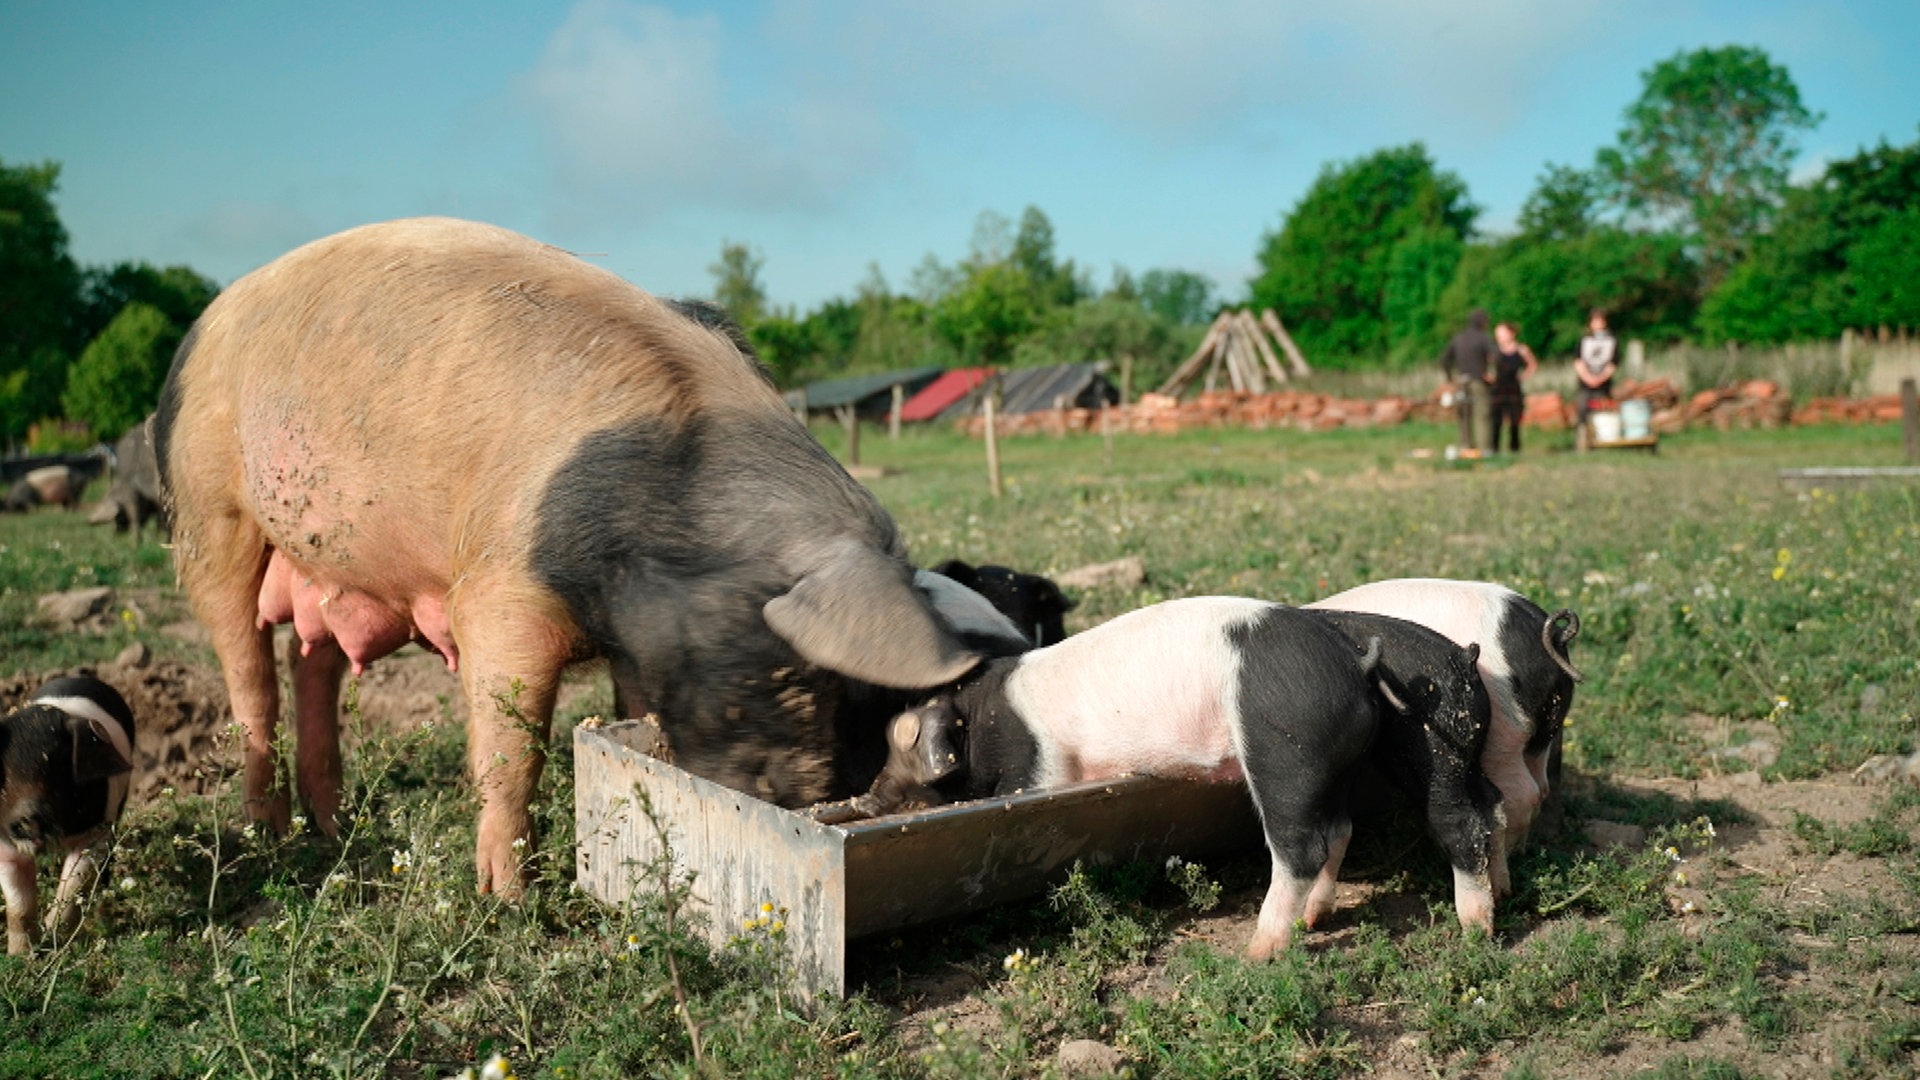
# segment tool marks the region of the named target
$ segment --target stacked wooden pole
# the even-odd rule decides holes
[[[1310,368],[1273,310],[1263,310],[1257,319],[1248,309],[1222,311],[1211,325],[1198,348],[1156,392],[1177,398],[1204,372],[1203,390],[1214,391],[1223,373],[1231,390],[1260,394],[1268,391],[1269,383],[1284,384],[1292,378],[1311,375]],[[1288,360],[1284,367],[1273,346],[1276,341]]]

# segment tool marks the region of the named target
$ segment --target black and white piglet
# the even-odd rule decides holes
[[[24,705],[0,719],[0,890],[7,907],[7,947],[10,954],[24,954],[31,948],[37,927],[38,889],[36,859],[42,852],[57,851],[65,855],[55,900],[46,920],[47,928],[62,936],[70,932],[85,898],[101,873],[104,841],[126,802],[133,759],[134,720],[126,701],[111,686],[90,676],[56,678],[39,689]]]
[[[1407,704],[1380,680],[1381,644],[1376,637],[1360,648],[1314,613],[1247,598],[1208,597],[1171,601],[1132,612],[1049,648],[986,663],[951,690],[893,719],[887,732],[893,755],[873,793],[878,799],[895,790],[917,792],[943,780],[967,799],[1136,773],[1225,783],[1245,779],[1263,824],[1275,871],[1247,953],[1258,959],[1287,947],[1293,924],[1305,915],[1311,923],[1331,909],[1335,873],[1352,832],[1347,801],[1353,770],[1380,736],[1397,746],[1425,740],[1420,724],[1395,712]],[[1491,930],[1492,900],[1485,875],[1488,823],[1478,826],[1479,855],[1468,854],[1456,872],[1456,903],[1463,924]],[[1461,695],[1472,682],[1470,655],[1462,651],[1458,670],[1435,678]],[[1436,829],[1442,828],[1438,806],[1474,802],[1464,790],[1434,800]],[[1464,835],[1448,849],[1469,852],[1477,840]]]
[[[1491,725],[1481,760],[1483,772],[1501,792],[1505,826],[1494,852],[1490,875],[1497,897],[1511,892],[1507,856],[1522,843],[1550,788],[1549,764],[1581,675],[1572,664],[1569,649],[1581,626],[1577,614],[1567,609],[1550,614],[1512,589],[1492,583],[1443,579],[1395,579],[1366,584],[1308,605],[1310,609],[1376,613],[1421,624],[1460,644],[1480,642],[1479,671],[1491,701]]]
[[[1050,645],[1065,639],[1064,615],[1074,607],[1055,582],[1046,577],[995,565],[974,566],[958,559],[948,559],[931,568],[932,572],[958,582],[982,596],[1016,625],[1038,648]]]

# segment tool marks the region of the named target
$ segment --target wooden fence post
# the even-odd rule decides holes
[[[895,384],[892,388],[892,401],[889,422],[889,439],[896,442],[900,435],[902,419],[902,414],[905,396],[903,385]]]
[[[1900,384],[1905,458],[1909,465],[1920,465],[1920,394],[1914,378],[1904,378]]]
[[[1000,497],[1002,492],[1000,463],[997,446],[995,393],[991,392],[984,398],[984,438],[986,450],[990,494],[996,499]]]
[[[857,403],[841,407],[841,418],[847,434],[847,452],[849,465],[859,465],[859,428],[858,407]]]

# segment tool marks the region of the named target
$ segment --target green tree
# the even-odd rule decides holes
[[[157,309],[177,328],[183,330],[193,323],[218,294],[219,284],[186,266],[156,268],[144,262],[122,262],[108,268],[87,269],[83,274],[82,297],[78,321],[83,341],[92,341],[129,303],[144,303]]]
[[[1569,166],[1549,164],[1522,206],[1518,216],[1520,236],[1532,241],[1565,240],[1578,239],[1591,231],[1595,224],[1600,195],[1600,179],[1595,173]]]
[[[1090,291],[1082,288],[1076,268],[1071,260],[1061,263],[1056,260],[1054,229],[1050,220],[1039,208],[1030,205],[1023,212],[1013,241],[1010,258],[1013,265],[1025,274],[1032,287],[1036,308],[1070,307]]]
[[[22,436],[30,423],[55,411],[68,362],[85,339],[76,337],[75,316],[79,304],[81,275],[68,250],[68,235],[52,202],[61,168],[56,162],[11,167],[0,161],[0,438],[10,442]]]
[[[1473,245],[1466,250],[1454,279],[1440,298],[1437,315],[1440,329],[1449,333],[1461,325],[1469,309],[1485,307],[1495,320],[1517,323],[1523,339],[1543,358],[1573,354],[1591,308],[1606,310],[1615,335],[1659,342],[1680,339],[1690,330],[1697,308],[1697,270],[1682,240],[1674,235],[1632,232],[1613,226],[1599,226],[1578,239],[1531,242],[1518,238],[1491,245]]]
[[[1405,367],[1421,362],[1438,353],[1453,327],[1438,324],[1437,303],[1455,276],[1466,246],[1457,234],[1448,228],[1427,226],[1409,233],[1393,246],[1387,257],[1388,274],[1383,305],[1393,365]]]
[[[1176,325],[1195,325],[1205,322],[1212,316],[1215,303],[1214,283],[1203,275],[1179,269],[1152,269],[1139,278],[1138,289],[1140,303],[1150,312],[1167,322]]]
[[[714,300],[744,327],[751,328],[761,317],[766,307],[767,297],[759,276],[765,259],[746,244],[723,241],[719,260],[708,268],[714,279]]]
[[[1704,285],[1711,289],[1739,263],[1752,237],[1763,230],[1786,189],[1798,133],[1816,126],[1820,117],[1804,107],[1790,74],[1756,47],[1730,46],[1679,53],[1643,73],[1642,95],[1628,108],[1617,146],[1601,150],[1597,164],[1614,198],[1628,211],[1673,224],[1698,247]]]
[[[1134,386],[1152,387],[1169,375],[1179,360],[1198,343],[1199,328],[1178,326],[1150,312],[1135,301],[1111,294],[1055,311],[1043,325],[1020,340],[1013,349],[1012,366],[1020,367],[1045,364],[1114,361],[1113,378],[1118,381],[1118,362],[1123,355],[1134,357]]]
[[[1038,325],[1040,312],[1033,298],[1033,285],[1024,272],[1010,262],[998,262],[972,268],[958,288],[944,298],[933,312],[933,329],[962,356],[980,364],[999,365],[1008,362],[1017,340]]]
[[[1920,206],[1881,219],[1846,249],[1851,289],[1851,322],[1857,326],[1888,325],[1912,328],[1920,326]]]
[[[154,408],[174,349],[178,346],[182,333],[158,308],[137,301],[126,306],[84,351],[70,370],[62,402],[67,418],[88,424],[96,438],[111,441],[143,419]]]
[[[1769,231],[1755,240],[1750,255],[1704,300],[1699,326],[1707,340],[1767,343],[1835,337],[1846,327],[1888,324],[1914,325],[1898,303],[1901,282],[1900,219],[1920,202],[1920,141],[1901,147],[1882,145],[1828,165],[1822,176],[1790,190]]]
[[[1264,237],[1259,255],[1260,272],[1252,284],[1251,299],[1255,307],[1274,307],[1315,366],[1348,367],[1385,356],[1391,343],[1386,301],[1392,251],[1402,240],[1421,230],[1443,230],[1462,240],[1469,234],[1479,210],[1468,201],[1466,186],[1455,174],[1437,169],[1423,145],[1416,143],[1373,153],[1358,160],[1327,165],[1278,230]]]

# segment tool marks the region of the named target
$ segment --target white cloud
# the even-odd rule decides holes
[[[964,110],[977,104],[1069,106],[1166,144],[1191,143],[1284,113],[1331,125],[1386,108],[1406,118],[1410,128],[1431,128],[1437,120],[1479,135],[1506,127],[1523,111],[1533,81],[1556,69],[1578,78],[1576,57],[1606,19],[1624,14],[1595,0],[1541,6],[1531,0],[1492,0],[1472,5],[1434,4],[1424,0],[1356,0],[1330,8],[1247,0],[1200,4],[1175,0],[1071,0],[1043,5],[1014,0],[843,3],[838,0],[787,0],[776,17],[813,50],[841,52],[875,95]]]
[[[894,156],[894,141],[876,112],[859,101],[816,87],[747,84],[781,75],[778,70],[750,70],[738,44],[726,40],[721,22],[712,16],[682,16],[662,7],[619,0],[582,0],[548,41],[535,67],[519,83],[548,144],[563,194],[590,201],[593,210],[646,219],[657,202],[752,210],[817,208],[840,199],[864,177],[886,166]]]

